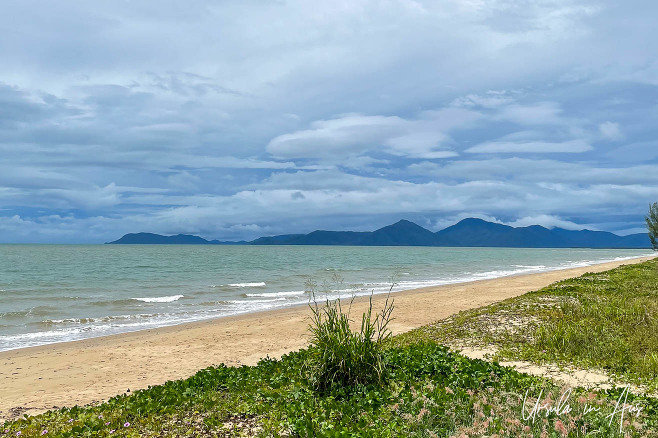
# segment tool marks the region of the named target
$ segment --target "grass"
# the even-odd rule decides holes
[[[383,350],[384,344],[392,335],[388,327],[394,307],[389,292],[382,310],[373,315],[372,294],[367,311],[362,314],[360,330],[354,332],[350,326],[351,322],[350,313],[353,300],[349,304],[347,312],[343,311],[341,299],[332,300],[326,299],[323,306],[319,305],[313,291],[313,302],[310,306],[312,312],[311,323],[309,329],[312,335],[307,364],[307,376],[316,390],[324,393],[335,388],[348,388],[366,384],[383,383],[386,376],[386,357]],[[307,283],[307,290],[315,291],[317,286],[312,283]],[[334,290],[340,290],[339,284]]]
[[[552,363],[561,365],[600,369],[621,382],[628,382],[644,386],[653,391],[658,390],[658,259],[639,264],[627,265],[601,273],[589,273],[579,277],[558,282],[543,289],[485,307],[462,312],[451,318],[415,330],[396,338],[395,343],[401,345],[423,339],[456,346],[492,347],[497,351],[494,360],[525,360],[540,364]]]
[[[466,358],[439,344],[436,340],[463,341],[473,334],[487,335],[486,342],[500,341],[501,354],[598,364],[605,362],[625,376],[625,363],[633,370],[631,375],[649,382],[652,364],[642,364],[642,350],[654,348],[656,340],[642,339],[641,348],[632,343],[640,338],[653,338],[657,332],[632,333],[631,326],[641,331],[655,323],[655,302],[657,267],[655,261],[558,283],[538,292],[477,311],[462,313],[447,323],[429,326],[387,341],[383,315],[365,314],[360,332],[348,334],[341,307],[317,308],[313,346],[284,356],[280,360],[266,359],[251,367],[209,367],[187,379],[170,382],[111,399],[96,406],[66,408],[1,424],[0,436],[107,437],[235,436],[348,437],[403,437],[490,436],[505,437],[658,436],[658,399],[632,394],[624,401],[638,411],[625,412],[622,420],[618,402],[624,389],[590,392],[582,388],[566,389],[548,379],[527,375],[494,363]],[[351,367],[339,364],[344,356],[358,356],[364,344],[374,352],[357,367],[366,372],[381,370],[377,378],[336,377]],[[611,358],[601,354],[605,345],[591,344],[597,353],[589,353],[587,348],[565,345],[572,342],[592,342],[598,334],[613,342]],[[504,336],[492,335],[491,323],[502,317],[521,321]],[[527,417],[536,400],[540,406],[562,407],[561,412],[542,412],[535,420]],[[327,368],[323,384],[318,385],[318,373]],[[569,337],[562,343],[554,333]],[[541,329],[548,322],[555,331]],[[352,349],[337,340],[354,343]]]

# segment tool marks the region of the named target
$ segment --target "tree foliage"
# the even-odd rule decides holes
[[[647,226],[649,237],[651,241],[653,249],[658,251],[658,202],[655,202],[650,206],[648,215],[645,218]]]

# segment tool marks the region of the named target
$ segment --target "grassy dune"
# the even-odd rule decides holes
[[[332,329],[315,338],[323,341],[278,360],[267,359],[252,367],[210,367],[189,378],[122,395],[95,406],[67,408],[9,422],[0,427],[0,436],[112,437],[227,436],[376,437],[517,436],[556,437],[570,436],[641,437],[658,436],[658,400],[647,396],[628,394],[621,388],[593,392],[580,388],[566,388],[548,379],[527,375],[491,362],[465,358],[440,343],[472,342],[472,335],[498,348],[498,356],[598,367],[650,387],[656,387],[656,298],[658,291],[658,264],[654,261],[560,282],[540,291],[470,312],[370,346],[377,379],[338,379],[333,371],[330,384],[318,385],[318,370],[339,370],[341,356],[318,350],[348,348],[332,339]],[[317,361],[328,356],[339,362],[330,368]],[[531,415],[534,404],[554,408]],[[360,341],[343,330],[340,335],[353,340],[356,352]],[[359,364],[367,374],[369,359]],[[632,407],[621,413],[621,406]]]
[[[658,391],[658,259],[643,263],[623,266],[606,272],[588,274],[556,283],[546,288],[482,308],[462,312],[451,318],[418,329],[397,337],[396,344],[401,345],[419,340],[432,340],[444,344],[496,349],[495,360],[528,360],[539,364],[552,363],[583,368],[594,368],[602,370],[620,382],[627,382],[647,387],[649,391]]]

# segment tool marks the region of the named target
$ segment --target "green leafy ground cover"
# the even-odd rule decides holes
[[[462,312],[452,318],[419,328],[396,338],[396,344],[401,345],[421,339],[452,345],[483,347],[492,347],[497,350],[494,360],[525,360],[540,364],[550,363],[589,369],[601,369],[618,381],[641,385],[652,391],[658,390],[658,260],[654,259],[643,263],[623,266],[606,272],[592,273],[558,282],[543,289],[485,307]]]
[[[337,384],[317,385],[318,358],[327,357],[321,348],[344,348],[334,344],[329,332],[325,342],[285,356],[280,360],[267,359],[252,367],[213,367],[202,370],[192,377],[113,398],[96,406],[66,408],[8,422],[0,426],[0,436],[106,437],[235,436],[366,437],[441,437],[450,436],[531,437],[592,437],[658,436],[658,400],[647,396],[628,394],[622,389],[592,392],[579,388],[568,390],[547,379],[527,375],[491,362],[469,359],[451,351],[436,341],[486,332],[475,323],[481,315],[491,314],[491,308],[459,315],[454,321],[462,321],[464,328],[452,322],[444,327],[435,325],[389,340],[386,348],[374,354],[380,374],[376,379],[358,379],[347,385],[343,379],[334,379]],[[566,342],[594,342],[595,335],[608,336],[605,340],[612,340],[610,358],[575,347],[564,348],[547,333],[539,346],[532,347],[540,335],[530,337],[512,334],[504,338],[504,354],[532,357],[533,348],[545,350],[538,359],[573,360],[578,363],[613,364],[620,373],[649,381],[652,365],[642,362],[640,351],[653,348],[655,340],[645,339],[639,348],[630,344],[641,336],[630,333],[629,324],[641,331],[655,323],[655,309],[649,303],[656,293],[657,264],[653,261],[559,283],[536,293],[503,303],[499,309],[522,313],[530,310],[536,334],[544,321],[554,323]],[[605,323],[579,321],[587,315],[604,316],[623,328],[607,333]],[[565,315],[570,324],[588,328],[587,337],[576,339],[575,331],[559,322]],[[554,410],[540,409],[536,416],[531,416],[534,403]],[[581,308],[586,305],[599,308],[592,315]],[[622,353],[632,355],[631,360],[621,357]],[[643,337],[657,336],[655,330]],[[595,350],[605,348],[592,343]],[[612,311],[610,300],[617,305]]]
[[[530,391],[525,412],[527,417],[531,405],[543,389],[542,403],[556,404],[563,389],[542,378],[529,376],[489,362],[468,359],[432,342],[386,349],[388,375],[385,384],[336,388],[321,394],[313,389],[303,371],[310,352],[306,350],[289,354],[280,360],[263,360],[257,366],[236,368],[223,366],[208,368],[185,380],[173,381],[128,395],[121,395],[97,406],[67,408],[6,423],[0,432],[5,436],[97,436],[101,437],[124,436],[246,436],[407,437],[442,437],[464,433],[468,436],[626,436],[655,436],[658,429],[658,402],[648,398],[630,396],[627,402],[643,409],[640,416],[624,415],[623,434],[619,434],[621,414],[612,415],[621,390],[596,394],[577,389],[567,400],[575,412],[559,415],[553,412],[547,419],[543,414],[534,421],[524,419],[522,407],[525,390]],[[588,403],[601,411],[583,414]]]

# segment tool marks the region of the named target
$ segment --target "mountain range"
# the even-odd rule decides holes
[[[167,236],[150,233],[130,233],[108,244],[195,244],[218,245],[338,245],[361,246],[430,246],[453,247],[508,247],[531,248],[651,248],[647,233],[643,233],[621,236],[608,232],[585,230],[568,230],[560,228],[549,229],[538,225],[523,227],[513,227],[474,218],[468,218],[437,232],[433,232],[407,220],[403,220],[371,232],[337,231],[317,230],[307,234],[291,234],[263,237],[250,241],[229,241],[207,240],[197,236],[182,234]]]

